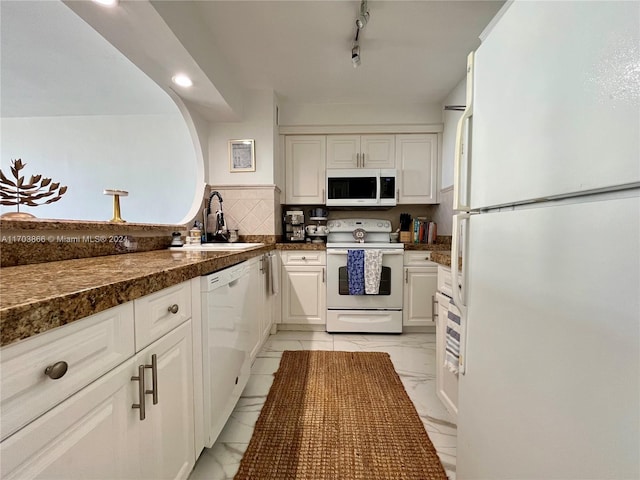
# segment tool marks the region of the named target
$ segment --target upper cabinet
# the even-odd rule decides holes
[[[395,135],[375,134],[371,135],[330,135],[326,136],[327,148],[326,168],[330,168],[396,168],[394,152],[395,142]]]
[[[285,137],[285,204],[293,204],[312,205],[325,203],[325,181],[326,137],[322,135],[295,135]]]
[[[438,154],[438,134],[403,134],[395,136],[395,167],[397,171],[397,204],[433,204],[438,203],[437,194],[438,180],[437,176]]]

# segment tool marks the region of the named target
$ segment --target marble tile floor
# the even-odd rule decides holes
[[[365,334],[329,334],[325,332],[282,331],[269,337],[253,364],[249,381],[236,407],[213,447],[202,452],[188,480],[222,480],[233,479],[252,435],[253,429],[272,383],[274,373],[278,368],[283,350],[377,351],[389,353],[395,368],[400,377],[409,396],[414,403],[430,438],[435,447],[450,480],[455,480],[456,460],[456,441],[457,429],[449,414],[436,395],[435,360],[435,334],[423,333],[413,333],[397,335]]]

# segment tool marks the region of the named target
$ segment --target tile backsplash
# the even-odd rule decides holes
[[[211,191],[218,191],[223,199],[223,211],[226,224],[228,229],[238,229],[240,235],[276,235],[281,233],[280,216],[281,209],[280,202],[280,189],[274,185],[240,185],[236,186],[212,186],[208,188],[206,198],[208,199]],[[213,198],[212,207],[213,213],[218,208],[217,199]]]

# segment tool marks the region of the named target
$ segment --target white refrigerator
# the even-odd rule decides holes
[[[463,254],[463,266],[453,300],[461,311],[463,329],[459,380],[457,479],[640,479],[640,2],[566,2],[517,1],[506,4],[483,34],[481,46],[469,57],[467,107],[459,125],[455,165],[453,255]]]

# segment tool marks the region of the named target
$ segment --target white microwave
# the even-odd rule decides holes
[[[361,168],[359,169],[326,169],[326,189],[327,195],[326,206],[396,206],[396,169],[367,169]]]

